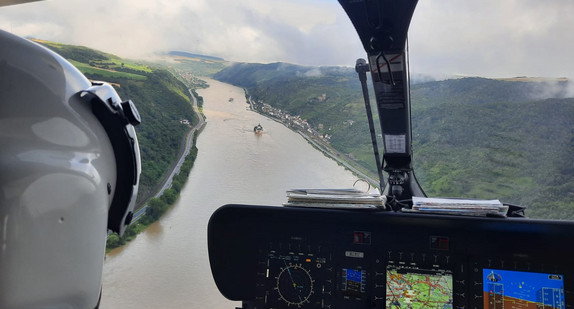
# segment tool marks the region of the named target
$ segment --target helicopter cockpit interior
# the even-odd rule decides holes
[[[441,200],[441,207],[432,211],[419,211],[432,208],[423,202],[416,207],[415,203],[428,197],[415,176],[411,127],[411,100],[408,39],[407,35],[418,0],[338,0],[342,10],[346,12],[366,53],[366,59],[356,59],[357,85],[361,85],[378,175],[381,203],[375,206],[340,204],[335,203],[270,205],[228,204],[222,206],[211,215],[207,229],[209,261],[213,278],[220,293],[229,300],[241,302],[241,309],[298,309],[317,308],[340,309],[389,308],[506,308],[559,309],[574,308],[574,221],[527,219],[524,207],[506,204],[500,206],[504,214],[482,210],[491,208],[470,203],[473,211],[468,212]],[[0,0],[0,7],[39,0]],[[324,189],[313,193],[344,196],[345,191]],[[5,279],[0,285],[0,292],[10,291],[14,284]],[[118,230],[133,217],[122,211]],[[102,261],[98,256],[95,274],[101,275]],[[42,278],[45,285],[58,286],[52,278]],[[28,282],[37,281],[38,276],[31,268]],[[84,225],[77,225],[87,235],[91,233]],[[60,264],[69,267],[76,266],[63,259]],[[100,293],[101,281],[91,289]],[[58,226],[63,224],[64,217],[57,216]],[[98,242],[100,251],[104,252],[104,242]],[[69,273],[59,277],[68,282]],[[90,302],[99,301],[95,293]],[[134,165],[139,172],[139,158]],[[300,196],[311,192],[297,191]],[[107,183],[107,196],[112,187]],[[3,255],[0,261],[9,261]],[[9,260],[17,265],[19,260]],[[88,280],[96,277],[85,275]],[[28,294],[21,298],[28,301]]]
[[[367,60],[357,59],[356,70],[364,92],[365,101],[369,103],[366,72],[370,73],[383,139],[383,154],[379,156],[372,117],[370,125],[382,192],[386,199],[385,207],[350,209],[248,205],[224,205],[212,215],[208,228],[209,257],[213,276],[220,292],[230,300],[242,301],[242,308],[487,308],[574,308],[574,267],[571,261],[574,254],[574,224],[566,221],[550,220],[535,220],[522,217],[522,209],[512,206],[507,216],[468,216],[412,213],[413,197],[425,197],[425,193],[416,180],[412,165],[409,75],[407,33],[417,1],[374,1],[338,0],[356,29],[367,55]],[[372,113],[367,103],[367,114]]]

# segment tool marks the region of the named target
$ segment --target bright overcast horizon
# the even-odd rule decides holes
[[[48,0],[0,8],[0,29],[23,36],[89,47],[133,59],[149,57],[155,53],[176,50],[221,57],[229,61],[266,63],[278,61],[303,65],[338,65],[353,66],[356,59],[366,56],[355,30],[337,1],[319,0],[254,0],[240,1],[218,0],[126,0],[122,1],[106,0],[93,1],[81,0]],[[574,48],[574,1],[552,0],[547,1],[529,0],[472,0],[420,0],[414,13],[409,32],[410,64],[412,73],[432,76],[440,79],[451,76],[511,77],[518,76],[557,77],[574,77],[574,63],[570,56]]]

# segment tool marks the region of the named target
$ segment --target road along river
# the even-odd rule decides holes
[[[210,216],[219,206],[229,203],[280,205],[286,201],[285,191],[294,188],[350,188],[357,178],[307,143],[302,137],[276,122],[249,110],[243,89],[208,79],[210,87],[197,92],[204,98],[204,112],[207,118],[207,125],[197,140],[199,153],[194,166],[177,202],[164,216],[127,245],[108,254],[104,266],[102,308],[189,308],[232,309],[239,304],[228,301],[219,294],[210,273],[207,250],[207,224]],[[259,123],[264,127],[263,135],[255,135],[252,128]]]

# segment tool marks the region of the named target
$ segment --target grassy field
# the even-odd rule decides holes
[[[146,80],[147,78],[146,76],[138,74],[126,72],[110,70],[111,69],[104,69],[92,66],[88,64],[72,60],[70,62],[84,74],[96,74],[101,76],[105,79],[116,78],[125,78],[135,80]]]
[[[101,76],[102,79],[125,78],[135,80],[147,80],[145,73],[150,73],[154,70],[147,65],[129,60],[122,59],[114,55],[94,50],[81,46],[68,45],[49,41],[35,39],[34,41],[47,47],[55,51],[71,62],[75,66],[83,73]]]

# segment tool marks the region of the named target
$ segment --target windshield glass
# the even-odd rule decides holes
[[[355,71],[355,60],[367,57],[355,30],[337,1],[220,1],[181,0],[173,1],[95,1],[62,0],[36,2],[0,7],[0,29],[31,39],[63,55],[90,79],[110,82],[124,100],[132,99],[141,113],[142,124],[136,128],[140,142],[143,168],[135,222],[125,237],[110,234],[104,270],[102,308],[232,308],[236,305],[219,294],[211,276],[207,254],[206,229],[210,215],[221,205],[232,203],[278,205],[287,202],[286,191],[295,188],[374,188],[379,182],[359,79]],[[448,1],[420,1],[412,18],[408,39],[411,92],[413,167],[421,186],[429,197],[456,197],[491,199],[527,207],[526,216],[533,218],[574,220],[574,128],[574,87],[572,83],[574,64],[571,60],[574,2],[564,1]]]

